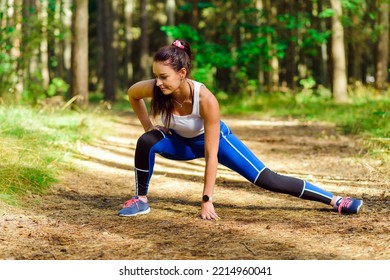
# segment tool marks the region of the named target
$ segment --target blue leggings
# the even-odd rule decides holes
[[[225,124],[221,120],[220,131],[220,140],[218,154],[218,159],[219,163],[238,173],[255,185],[274,192],[283,193],[306,199],[330,204],[333,194],[323,190],[308,182],[295,178],[277,174],[266,167],[249,149],[246,145],[237,138]],[[204,157],[204,134],[193,138],[185,138],[172,131],[168,134],[158,130],[153,130],[143,134],[138,140],[136,148],[135,161],[136,195],[147,195],[149,184],[153,171],[156,153],[168,159],[177,160],[190,160]]]

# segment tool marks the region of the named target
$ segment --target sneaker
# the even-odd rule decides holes
[[[337,202],[335,203],[334,208],[337,211],[341,214],[357,214],[362,206],[363,205],[363,201],[358,199],[354,199],[349,197],[342,197],[344,198],[339,198]]]
[[[147,202],[146,203],[139,199],[137,195],[131,199],[125,202],[123,208],[118,213],[119,216],[135,216],[141,214],[146,214],[150,212],[150,209]]]

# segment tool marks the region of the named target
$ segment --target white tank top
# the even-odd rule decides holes
[[[196,81],[193,81],[194,85],[193,108],[191,114],[182,116],[173,114],[169,127],[169,128],[174,130],[178,134],[183,137],[188,138],[192,138],[200,135],[204,133],[204,120],[201,118],[200,113],[199,98],[200,100],[200,88],[202,84]]]

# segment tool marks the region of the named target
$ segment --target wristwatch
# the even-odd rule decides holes
[[[210,199],[211,198],[207,195],[203,195],[202,199],[204,203],[205,202],[208,202]]]

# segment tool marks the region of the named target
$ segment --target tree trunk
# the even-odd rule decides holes
[[[47,34],[48,48],[48,54],[49,62],[48,66],[49,70],[49,76],[50,80],[56,77],[60,78],[62,77],[59,73],[59,64],[61,57],[60,45],[62,40],[57,35],[56,37],[57,32],[62,33],[62,25],[57,26],[57,22],[61,22],[60,19],[62,11],[61,10],[61,0],[54,0],[49,6],[47,10],[48,14],[48,21],[47,25],[49,29]],[[58,64],[54,65],[54,60]]]
[[[167,21],[167,25],[170,26],[174,26],[175,24],[175,13],[176,5],[175,0],[166,0],[166,7]],[[167,44],[168,44],[172,43],[173,39],[176,39],[169,36],[167,38]]]
[[[346,59],[345,58],[344,35],[344,30],[341,22],[342,10],[341,0],[331,0],[331,6],[335,13],[335,14],[332,18],[332,46],[331,53],[333,69],[333,81],[332,86],[333,97],[336,102],[346,102],[348,98],[347,91]]]
[[[125,66],[125,70],[124,68],[126,81],[127,86],[130,86],[130,84],[133,80],[133,65],[131,57],[132,53],[133,36],[132,35],[133,18],[134,6],[134,0],[125,0],[124,3],[124,7],[125,29],[125,38],[126,42],[125,43],[126,45],[124,54]]]
[[[103,85],[104,99],[108,101],[115,101],[116,89],[116,66],[116,51],[114,47],[114,41],[113,14],[112,1],[107,1],[101,0],[97,3],[100,7],[101,16],[103,31],[103,36],[102,40],[103,45],[102,60],[103,61],[102,70]]]
[[[288,46],[286,51],[285,64],[283,67],[286,70],[280,72],[286,72],[281,83],[287,85],[287,87],[291,89],[295,93],[296,89],[297,71],[298,54],[299,52],[296,40],[289,40]],[[286,10],[284,12],[296,18],[297,16],[297,9],[299,9],[295,2],[287,0],[283,5]],[[286,30],[288,38],[298,38],[300,36],[297,28],[291,28],[290,30]]]
[[[141,79],[146,79],[150,78],[150,71],[149,50],[149,45],[148,30],[148,26],[147,22],[148,20],[146,4],[147,6],[147,0],[141,0],[141,58],[140,62],[141,72]]]
[[[41,62],[40,51],[40,44],[42,37],[40,27],[40,21],[37,4],[40,3],[36,0],[24,0],[22,10],[22,36],[20,53],[21,53],[18,67],[23,71],[23,89],[24,97],[35,103],[42,92],[37,91],[37,88],[43,88],[42,79],[42,74],[39,67]]]
[[[197,30],[199,22],[199,15],[198,4],[198,0],[192,0],[192,20],[191,22],[193,29]]]
[[[262,56],[259,56],[259,68],[257,76],[258,84],[258,91],[261,93],[263,90],[264,84],[265,82],[263,65],[264,61]],[[256,0],[255,6],[257,10],[258,15],[257,18],[258,18],[257,22],[258,26],[261,26],[263,24],[264,24],[261,14],[264,11],[263,0]]]
[[[268,38],[268,45],[270,50],[269,57],[270,57],[269,62],[268,61],[270,70],[268,73],[268,92],[274,92],[278,91],[279,87],[279,61],[276,55],[276,50],[274,45],[274,41],[272,37],[273,36],[269,34],[267,40]],[[267,23],[270,25],[274,25],[276,21],[277,13],[277,7],[276,7],[271,4],[276,4],[269,0],[266,0],[264,4],[265,9],[266,7],[267,15]]]
[[[48,35],[49,37],[48,30],[48,13],[47,11],[48,7],[48,3],[45,1],[39,2],[38,0],[37,4],[38,8],[40,11],[40,19],[42,24],[41,27],[41,31],[40,54],[40,59],[43,88],[46,92],[48,89],[50,81],[49,72],[49,64]]]
[[[386,90],[388,85],[388,78],[389,44],[389,0],[383,0],[380,4],[380,15],[379,19],[380,31],[377,48],[376,69],[376,87],[380,90]]]
[[[58,72],[60,77],[61,77],[69,84],[71,84],[71,73],[70,75],[71,67],[71,36],[65,36],[61,41],[60,46],[59,63],[59,67]],[[63,26],[64,30],[70,30],[72,25],[71,0],[61,0],[60,11],[59,15],[61,22],[65,25]]]
[[[88,73],[89,75],[88,66],[88,0],[74,0],[74,11],[72,21],[72,55],[71,59],[72,63],[72,82],[71,86],[72,90],[72,96],[78,99],[76,102],[81,108],[87,108],[88,104]]]
[[[355,87],[363,84],[362,75],[362,65],[366,54],[369,47],[362,44],[365,40],[364,32],[362,32],[361,23],[361,17],[357,14],[352,14],[349,16],[352,24],[347,31],[349,35],[347,47],[347,59],[348,63],[347,69],[348,79],[348,83]],[[365,9],[364,12],[369,13],[369,10]]]
[[[318,48],[318,56],[312,58],[313,76],[317,83],[324,86],[329,86],[328,69],[328,58],[327,45],[324,41]],[[323,32],[328,29],[326,25],[326,20],[317,20],[312,23],[314,27],[321,32]],[[323,11],[322,0],[320,0],[313,4],[313,15],[314,17],[314,11],[316,15]]]
[[[15,99],[17,102],[21,100],[23,91],[24,90],[23,85],[23,70],[20,66],[21,54],[21,36],[16,36],[8,42],[12,47],[9,51],[10,56],[13,57],[12,62],[12,72],[16,73],[16,75],[10,73],[0,77],[0,89],[7,91],[14,86],[15,86]],[[9,1],[2,3],[0,8],[4,11],[3,17],[1,23],[1,29],[5,30],[7,26],[15,26],[18,33],[22,32],[21,28],[21,24],[17,24],[22,21],[21,6],[22,8],[22,0],[17,0],[13,1]],[[12,80],[12,77],[16,77],[15,85]],[[0,92],[0,96],[1,96],[3,92]]]

